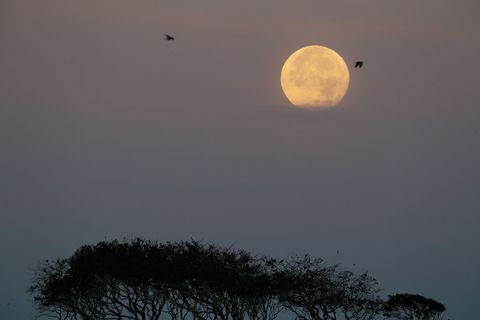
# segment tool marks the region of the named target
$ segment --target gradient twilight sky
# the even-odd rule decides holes
[[[80,245],[108,239],[138,236],[162,241],[194,238],[280,256],[308,253],[348,267],[371,271],[388,294],[400,292],[420,293],[446,303],[449,318],[472,320],[480,303],[480,231],[480,96],[479,92],[480,58],[480,2],[476,0],[280,0],[270,1],[238,0],[0,0],[0,319],[29,319],[35,312],[25,291],[37,260],[67,256]],[[351,81],[347,95],[337,108],[317,111],[294,109],[282,94],[279,78],[282,64],[290,54],[301,47],[315,44],[329,47],[341,54],[350,67]],[[351,69],[356,59],[365,60],[364,69]],[[178,41],[164,42],[162,33],[172,33]]]

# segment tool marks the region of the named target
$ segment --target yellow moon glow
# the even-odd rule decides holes
[[[337,105],[345,95],[348,89],[350,76],[348,68],[345,62],[341,56],[333,50],[322,46],[306,46],[293,53],[286,61],[283,66],[281,73],[281,85],[284,92],[289,101],[294,105],[298,107],[311,109],[320,108],[328,108]]]

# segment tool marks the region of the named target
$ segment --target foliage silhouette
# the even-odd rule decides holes
[[[389,297],[384,306],[384,316],[402,320],[434,320],[441,319],[443,312],[446,310],[444,305],[432,299],[416,294],[396,294]]]
[[[384,304],[378,295],[379,291],[376,280],[367,273],[356,273],[342,269],[336,265],[325,265],[321,259],[313,259],[308,256],[286,260],[279,260],[264,256],[255,256],[246,251],[189,241],[160,243],[138,239],[128,242],[111,241],[80,247],[71,257],[41,263],[35,271],[32,285],[29,290],[41,315],[63,320],[127,320],[274,320],[282,312],[291,312],[297,320],[330,320],[335,319],[358,320],[370,320],[383,313],[389,316],[401,316],[407,304],[400,303],[392,297]],[[432,310],[440,310],[437,305],[416,299],[417,303],[430,306]]]
[[[336,265],[326,267],[321,259],[313,259],[307,255],[302,258],[289,262],[285,270],[285,282],[288,286],[278,297],[285,307],[291,311],[301,320],[321,320],[338,319],[340,313],[346,319],[374,319],[381,309],[381,300],[378,296],[377,281],[366,273],[358,274],[341,269]]]
[[[222,249],[212,245],[202,245],[196,241],[160,244],[138,239],[130,243],[110,242],[101,242],[94,246],[84,246],[77,250],[70,258],[44,263],[38,268],[30,290],[39,309],[45,314],[55,315],[60,319],[159,319],[163,315],[168,315],[170,319],[229,320],[243,319],[247,317],[253,320],[273,320],[280,310],[279,305],[273,302],[274,295],[271,286],[271,259],[257,258],[242,250]]]

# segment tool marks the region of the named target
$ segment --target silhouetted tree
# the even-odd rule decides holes
[[[139,239],[129,242],[110,241],[81,247],[70,257],[41,263],[36,271],[30,291],[41,313],[62,320],[224,320],[274,320],[282,310],[288,310],[296,314],[296,320],[372,320],[382,311],[387,316],[402,319],[437,319],[445,309],[441,304],[417,295],[394,295],[384,304],[378,296],[379,290],[375,279],[366,273],[356,273],[342,269],[335,265],[325,265],[322,260],[306,256],[285,261],[262,256],[254,256],[246,251],[203,244],[195,241],[158,243]]]
[[[190,263],[194,262],[194,268],[189,267],[192,273],[183,279],[182,290],[177,290],[175,308],[186,310],[198,320],[241,320],[247,318],[253,320],[271,320],[277,317],[280,310],[279,305],[275,300],[275,294],[274,289],[271,285],[271,266],[275,265],[274,260],[265,258],[256,258],[245,251],[219,248],[214,246],[203,246],[196,243],[188,243]]]
[[[102,242],[94,246],[84,246],[77,250],[70,258],[56,261],[43,263],[37,271],[33,284],[30,290],[34,295],[34,300],[42,312],[55,315],[60,319],[159,319],[176,285],[177,277],[173,264],[170,258],[173,253],[172,246],[168,245],[158,245],[140,240],[136,240],[131,243]]]
[[[271,285],[271,266],[276,264],[270,259],[253,257],[245,251],[229,249],[222,249],[212,245],[204,245],[194,241],[186,242],[161,244],[139,240],[128,243],[110,242],[102,242],[94,246],[84,246],[77,250],[70,258],[43,263],[37,271],[31,288],[36,304],[43,313],[54,315],[59,319],[80,319],[84,320],[109,319],[159,319],[162,315],[174,320],[237,320],[248,318],[255,320],[273,320],[281,309],[274,299],[275,294]]]
[[[416,294],[396,294],[389,297],[384,306],[384,314],[386,317],[404,320],[434,320],[441,319],[443,312],[446,310],[443,304],[432,299]]]
[[[358,274],[353,273],[349,271],[342,271],[337,276],[337,285],[341,288],[343,288],[341,295],[343,296],[343,301],[341,311],[346,320],[371,320],[375,319],[377,315],[381,313],[383,301],[377,294],[381,291],[378,287],[378,284],[375,278],[371,277],[367,272]]]
[[[282,275],[285,279],[285,286],[279,296],[280,300],[286,308],[294,312],[299,320],[323,320],[338,319],[340,314],[346,319],[373,319],[380,312],[381,300],[377,295],[378,291],[376,280],[367,274],[355,274],[349,271],[340,270],[337,265],[325,266],[321,259],[312,259],[307,255],[302,258],[288,262]]]

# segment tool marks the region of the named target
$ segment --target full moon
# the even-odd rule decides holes
[[[333,50],[326,47],[314,45],[301,48],[292,54],[284,63],[281,73],[281,86],[288,100],[295,106],[308,109],[327,108],[333,107],[339,103],[345,95],[348,89],[350,76],[348,68],[345,62],[341,56]]]

